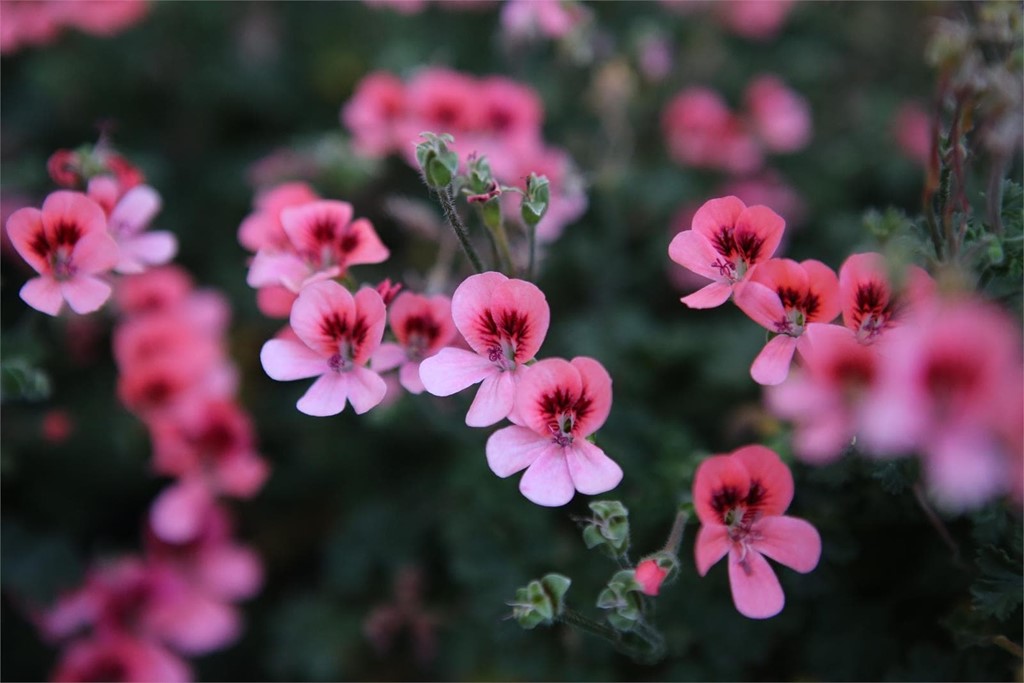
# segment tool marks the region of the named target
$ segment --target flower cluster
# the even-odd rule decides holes
[[[767,396],[773,412],[796,421],[795,450],[806,461],[820,463],[837,459],[856,437],[868,453],[884,458],[920,452],[933,495],[951,509],[971,508],[1009,492],[1021,498],[1022,446],[1019,431],[1019,408],[1022,404],[1019,335],[1005,313],[970,296],[941,297],[932,278],[919,267],[908,267],[896,287],[881,253],[852,254],[836,273],[820,261],[772,258],[783,234],[784,220],[766,207],[748,207],[735,196],[709,200],[695,215],[691,229],[679,233],[668,248],[672,260],[714,282],[681,300],[692,308],[714,307],[732,298],[738,307],[773,335],[750,368],[756,382],[775,387]],[[791,378],[790,370],[795,354],[802,362]]]
[[[716,169],[736,174],[755,172],[763,166],[765,152],[788,153],[798,151],[806,146],[812,134],[811,113],[807,102],[775,76],[763,74],[749,84],[744,95],[746,111],[741,114],[733,112],[718,93],[706,87],[690,87],[676,95],[666,106],[662,115],[662,128],[670,154],[675,161],[687,167]]]
[[[453,150],[464,160],[472,155],[486,157],[498,182],[514,186],[531,173],[547,176],[551,187],[550,209],[538,226],[538,239],[550,241],[557,238],[565,226],[578,218],[586,210],[586,196],[568,155],[561,149],[547,145],[541,136],[544,113],[541,100],[531,88],[501,76],[479,78],[433,66],[419,71],[406,82],[387,72],[373,72],[359,83],[353,96],[342,108],[341,119],[353,136],[355,149],[362,154],[375,157],[398,153],[416,168],[415,147],[422,131],[443,131],[454,136]],[[509,206],[510,210],[518,211],[518,206]]]
[[[117,33],[141,20],[150,8],[145,0],[5,0],[3,7],[4,18],[0,31],[0,54],[10,54],[30,46],[44,45],[57,39],[62,31],[69,28],[100,36],[109,36]]]
[[[777,36],[790,13],[796,5],[796,0],[733,0],[729,2],[715,2],[711,0],[661,0],[661,4],[667,9],[682,14],[688,14],[698,11],[708,11],[716,21],[732,33],[752,40],[767,41]]]

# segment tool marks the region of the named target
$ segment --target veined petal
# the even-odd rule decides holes
[[[584,439],[576,439],[573,444],[564,449],[569,470],[576,490],[583,494],[594,495],[604,493],[613,489],[620,483],[623,473],[620,467],[604,453],[602,449]]]
[[[671,260],[695,273],[713,280],[718,280],[722,278],[722,272],[713,264],[722,258],[707,237],[693,230],[686,230],[677,234],[670,243],[668,252]]]
[[[518,333],[513,341],[516,343],[515,358],[516,363],[525,363],[534,357],[544,341],[550,322],[550,309],[543,292],[533,283],[516,279],[510,279],[494,287],[491,299],[491,307],[496,319],[505,314],[513,314],[522,322],[518,327]]]
[[[476,353],[487,354],[486,343],[480,339],[478,331],[478,320],[489,308],[493,290],[501,283],[507,281],[508,277],[496,272],[486,272],[470,276],[461,283],[452,296],[452,315],[454,323]]]
[[[488,377],[500,373],[500,369],[485,357],[469,351],[452,347],[448,347],[440,350],[437,354],[420,362],[420,377],[427,391],[436,396],[449,396],[483,380]]]
[[[718,562],[728,553],[732,543],[728,535],[728,527],[724,525],[711,523],[705,523],[699,528],[695,542],[695,567],[700,576],[705,576],[711,567]]]
[[[693,231],[705,237],[709,242],[715,239],[716,235],[724,229],[732,229],[743,212],[746,208],[746,204],[734,195],[709,200],[700,207],[695,214],[691,224]]]
[[[752,548],[770,558],[798,572],[805,573],[812,571],[817,565],[821,554],[821,540],[817,530],[807,521],[793,517],[769,515],[756,521],[753,528],[756,540],[751,542]]]
[[[57,225],[75,225],[80,229],[83,236],[95,232],[105,233],[107,224],[105,215],[101,207],[83,193],[63,190],[54,192],[47,196],[42,207],[42,218],[48,232],[52,235]]]
[[[552,443],[550,447],[544,450],[527,470],[520,482],[520,491],[528,500],[542,506],[555,507],[568,503],[574,495],[575,489],[562,448]]]
[[[735,606],[740,613],[749,618],[756,619],[765,619],[776,615],[784,608],[785,598],[777,577],[773,570],[761,554],[752,548],[743,549],[734,546],[730,551],[728,565],[731,590]]]
[[[299,400],[296,405],[298,410],[307,415],[321,417],[335,415],[341,412],[345,407],[348,396],[347,382],[342,373],[331,371],[320,376]]]
[[[540,435],[550,436],[549,421],[554,418],[546,404],[546,397],[554,395],[566,396],[569,404],[575,403],[582,394],[582,379],[579,371],[575,366],[561,358],[548,358],[529,366],[529,372],[521,379],[516,392],[517,413],[519,418],[530,428]]]
[[[58,315],[64,302],[64,298],[61,292],[61,285],[57,280],[50,276],[45,275],[28,280],[20,290],[20,297],[31,307],[41,312],[54,316]]]
[[[817,260],[809,259],[801,262],[801,265],[807,274],[808,278],[808,286],[812,296],[817,296],[818,308],[808,318],[808,323],[830,323],[841,313],[841,307],[838,276],[830,267]]]
[[[785,227],[785,220],[768,207],[759,205],[746,208],[736,220],[735,234],[751,233],[755,236],[757,246],[749,255],[751,265],[765,261],[775,253],[781,241]]]
[[[760,485],[761,493],[757,506],[764,515],[781,515],[790,505],[794,492],[793,478],[789,468],[774,451],[764,446],[754,444],[740,448],[732,453],[732,457],[740,462],[748,474],[751,488],[756,484]]]
[[[514,406],[516,391],[515,379],[510,372],[501,372],[495,375],[490,375],[484,379],[466,415],[466,425],[473,427],[484,427],[492,425],[508,416]]]
[[[290,319],[291,326],[297,336],[311,348],[328,357],[338,352],[338,340],[334,335],[338,327],[351,328],[356,312],[355,300],[350,292],[337,282],[331,281],[321,281],[309,285],[303,288],[292,308]]]
[[[574,432],[582,437],[586,437],[598,430],[604,424],[610,411],[612,400],[612,379],[603,365],[594,359],[587,357],[576,357],[570,363],[578,370],[582,384],[582,396],[589,401],[586,412],[577,416]]]
[[[780,334],[770,340],[758,355],[752,364],[750,372],[752,377],[759,385],[774,385],[781,384],[788,376],[792,359],[798,343],[798,338],[784,334]]]
[[[741,462],[728,455],[717,455],[705,459],[698,467],[694,477],[693,490],[693,498],[698,517],[703,524],[719,524],[723,523],[722,514],[714,507],[713,499],[717,492],[728,489],[734,491],[736,499],[745,499],[750,490],[750,476]]]
[[[369,220],[362,218],[352,222],[345,231],[341,240],[342,258],[344,266],[381,263],[388,259],[390,252],[380,239]],[[350,242],[354,243],[353,247],[345,252],[345,248]]]
[[[353,297],[356,319],[361,320],[367,329],[361,340],[355,340],[355,347],[353,351],[353,362],[357,365],[364,365],[381,342],[386,324],[386,307],[381,296],[374,288],[364,286]]]
[[[738,285],[735,290],[734,303],[753,320],[770,331],[775,332],[780,331],[778,325],[786,322],[786,311],[776,290],[757,281],[749,281]],[[755,269],[755,278],[761,271],[761,267],[771,265],[767,263]]]
[[[323,246],[333,244],[351,220],[353,213],[352,205],[344,201],[329,200],[316,200],[296,206],[290,206],[282,209],[280,215],[281,224],[291,243],[301,252],[319,253]]]
[[[348,385],[347,390],[348,398],[357,414],[363,414],[381,403],[387,391],[387,386],[384,380],[376,373],[364,367],[357,366],[345,373],[340,373],[348,376]]]
[[[702,309],[713,308],[721,305],[727,301],[732,293],[732,287],[728,282],[721,281],[714,282],[687,296],[681,298],[682,303],[691,308],[698,309]]]
[[[532,465],[546,449],[553,446],[552,438],[538,434],[529,428],[512,425],[494,432],[489,438],[486,445],[486,454],[488,465],[497,476],[505,478]]]
[[[90,313],[99,309],[109,298],[112,292],[111,286],[98,278],[87,275],[80,275],[60,283],[60,290],[62,295],[67,301],[72,310],[80,314]]]
[[[12,244],[18,253],[37,273],[46,274],[52,270],[45,254],[38,253],[34,246],[40,237],[44,235],[44,230],[41,211],[30,206],[16,211],[8,218],[6,228]]]
[[[322,375],[329,370],[327,359],[304,344],[293,340],[285,340],[273,339],[265,343],[260,354],[260,359],[265,372],[273,379],[280,381],[288,381],[307,378]]]

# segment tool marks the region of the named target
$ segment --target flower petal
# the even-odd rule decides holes
[[[753,527],[757,535],[756,540],[751,542],[753,549],[778,562],[798,572],[805,573],[812,571],[817,565],[821,554],[821,539],[816,529],[807,521],[793,517],[769,515],[758,520]]]
[[[753,320],[770,331],[774,332],[779,331],[779,324],[785,324],[786,318],[786,312],[780,297],[775,289],[756,281],[749,281],[737,286],[735,292],[734,303]],[[771,265],[767,263],[755,269],[755,277],[760,273],[762,266]]]
[[[121,237],[127,237],[141,232],[152,220],[160,210],[162,204],[160,194],[153,188],[146,185],[137,185],[124,194],[111,213],[108,219],[108,226],[112,233]]]
[[[485,357],[469,351],[448,346],[420,363],[420,377],[427,391],[436,396],[449,396],[477,383],[490,376],[500,373],[500,369]]]
[[[364,367],[358,366],[343,374],[348,376],[347,388],[348,398],[357,414],[363,414],[381,403],[387,391],[387,386],[384,380],[376,373]]]
[[[116,267],[118,273],[140,272],[139,267],[144,270],[146,266],[161,265],[170,261],[177,254],[178,244],[175,235],[166,231],[152,231],[121,241],[120,246],[120,258]]]
[[[62,295],[67,301],[72,310],[80,314],[90,313],[99,309],[110,298],[112,291],[111,286],[98,278],[87,275],[81,275],[60,283],[60,290]]]
[[[339,352],[338,341],[331,332],[337,328],[333,321],[343,323],[346,328],[351,327],[356,310],[356,305],[352,294],[336,281],[319,281],[303,288],[292,308],[290,319],[291,326],[296,334],[306,345],[327,357]],[[325,321],[330,321],[331,325],[324,325]]]
[[[261,363],[268,376],[279,381],[288,381],[307,378],[321,375],[329,371],[329,367],[325,358],[302,343],[291,340],[272,339],[265,343],[260,354]]]
[[[509,278],[498,272],[486,272],[470,276],[461,283],[452,296],[452,315],[454,323],[474,351],[486,355],[488,351],[485,341],[481,339],[477,329],[479,319],[489,309],[493,290]]]
[[[587,495],[597,495],[614,489],[620,482],[623,476],[622,469],[597,446],[584,439],[578,439],[569,447],[565,448],[566,459],[571,477],[576,490]]]
[[[399,370],[399,380],[402,387],[413,394],[421,394],[425,388],[421,379],[419,370],[420,362],[409,362],[403,364]]]
[[[98,231],[83,235],[74,246],[71,255],[71,259],[79,274],[93,275],[111,270],[117,263],[119,259],[119,247],[112,237],[104,231]]]
[[[553,446],[551,438],[540,435],[528,428],[513,425],[494,432],[489,438],[486,445],[486,454],[488,465],[497,476],[505,478],[532,465],[548,447]]]
[[[797,347],[798,338],[784,334],[780,334],[771,339],[764,347],[755,359],[750,370],[751,377],[760,385],[780,385],[788,376],[794,353]]]
[[[695,568],[700,576],[705,576],[709,569],[727,554],[732,544],[728,535],[728,527],[724,525],[711,523],[705,523],[699,528],[695,542]]]
[[[20,290],[20,297],[31,307],[41,312],[54,316],[58,314],[64,302],[64,298],[61,292],[61,284],[53,277],[45,275],[28,280]]]
[[[713,504],[714,495],[727,488],[733,490],[737,499],[745,499],[750,490],[750,476],[741,462],[729,455],[717,455],[705,459],[698,467],[694,477],[693,490],[693,497],[697,514],[703,524],[723,524],[722,516]]]
[[[727,282],[714,282],[687,296],[681,298],[682,303],[691,308],[698,309],[702,309],[713,308],[721,305],[727,301],[732,293],[732,286]]]
[[[794,492],[793,478],[789,468],[772,449],[759,445],[750,445],[738,449],[732,453],[732,457],[741,463],[748,473],[751,489],[760,484],[761,494],[758,509],[765,515],[782,515],[790,505]]]
[[[310,267],[300,258],[294,254],[286,252],[278,252],[261,249],[253,259],[248,272],[246,282],[250,287],[257,288],[279,285],[283,286],[287,283],[302,283],[310,274]]]
[[[336,415],[343,411],[348,397],[348,382],[342,373],[332,371],[324,374],[316,380],[306,393],[298,401],[296,406],[299,411],[309,416],[322,417]]]
[[[491,299],[491,309],[497,318],[499,314],[506,312],[515,312],[522,323],[520,327],[521,331],[516,337],[515,362],[524,363],[533,359],[545,339],[550,323],[550,308],[542,291],[533,283],[516,279],[510,279],[494,287]]]
[[[604,424],[610,411],[612,400],[612,378],[600,362],[588,357],[576,357],[570,363],[578,370],[582,384],[582,394],[590,402],[585,413],[577,416],[574,432],[580,436],[586,437],[598,430]]]
[[[697,274],[713,280],[723,279],[721,271],[712,265],[722,257],[714,247],[707,237],[693,230],[686,230],[677,234],[670,243],[668,252],[671,260]]]
[[[695,214],[691,224],[694,232],[703,236],[710,242],[724,229],[732,229],[743,212],[746,208],[745,203],[736,196],[728,196],[709,200],[700,207]]]
[[[397,344],[390,342],[381,344],[374,353],[371,359],[370,366],[376,372],[386,372],[398,367],[405,363],[407,359],[405,350]]]
[[[466,425],[473,427],[484,427],[492,425],[508,416],[513,409],[516,395],[516,383],[512,372],[502,372],[486,377],[483,381],[466,415]]]
[[[153,503],[150,512],[150,524],[157,537],[169,543],[182,543],[192,540],[201,532],[203,524],[214,502],[211,492],[203,482],[197,479],[184,479],[164,490]]]
[[[528,500],[542,506],[555,507],[568,503],[574,495],[575,489],[562,449],[553,443],[529,466],[520,483],[520,491]]]
[[[52,270],[45,254],[39,254],[33,246],[44,233],[42,217],[42,212],[36,208],[28,207],[17,210],[9,217],[6,227],[13,246],[21,257],[38,273],[48,273]]]
[[[351,220],[353,213],[352,205],[347,202],[332,200],[318,200],[295,206],[290,206],[281,210],[280,219],[282,226],[290,241],[301,252],[319,253],[323,245],[334,243]]]
[[[728,566],[731,590],[735,606],[740,613],[749,618],[758,619],[770,618],[781,612],[785,602],[784,594],[774,571],[761,554],[751,548],[747,548],[745,552],[734,546],[730,551]]]
[[[343,249],[351,240],[355,246],[349,251],[342,251],[343,266],[363,264],[374,264],[384,262],[389,258],[390,252],[380,239],[369,220],[361,218],[353,222],[344,230],[341,245]]]
[[[771,209],[765,206],[758,205],[746,208],[736,220],[735,233],[753,233],[761,243],[756,250],[756,258],[752,258],[751,265],[765,261],[775,253],[781,241],[785,227],[785,220]]]
[[[386,307],[380,294],[372,287],[364,286],[353,297],[356,320],[361,320],[366,329],[365,334],[359,339],[355,340],[353,351],[353,362],[359,366],[364,366],[381,342],[386,324]]]

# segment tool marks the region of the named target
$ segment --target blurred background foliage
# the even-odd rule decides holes
[[[116,146],[140,166],[165,200],[156,225],[179,234],[181,262],[201,284],[226,291],[233,305],[232,351],[243,378],[242,402],[253,415],[273,474],[258,498],[234,506],[240,537],[258,549],[268,570],[264,592],[245,606],[247,630],[235,647],[194,661],[201,680],[591,679],[1021,680],[1020,661],[995,642],[1021,642],[1021,519],[1000,505],[947,521],[957,552],[948,548],[915,501],[911,466],[849,458],[818,470],[794,463],[797,486],[792,514],[811,520],[824,538],[822,564],[807,577],[779,570],[788,603],[780,616],[762,623],[744,619],[732,607],[724,566],[699,579],[692,568],[692,526],[682,547],[682,577],[658,598],[656,619],[669,643],[669,657],[654,667],[641,666],[564,626],[527,632],[506,618],[516,588],[551,570],[573,577],[568,602],[597,616],[592,601],[617,566],[583,547],[573,515],[586,515],[587,496],[557,510],[535,507],[485,466],[484,444],[489,432],[461,424],[470,397],[409,396],[361,417],[310,418],[293,409],[304,386],[272,382],[259,367],[258,349],[279,327],[257,312],[235,230],[252,205],[251,165],[275,151],[290,148],[318,160],[317,189],[371,218],[394,257],[387,264],[357,269],[360,279],[420,282],[437,246],[407,231],[387,208],[394,197],[430,201],[416,174],[397,158],[371,164],[351,157],[337,114],[361,78],[375,68],[407,74],[422,64],[443,65],[474,74],[501,73],[536,87],[546,106],[545,138],[572,154],[588,183],[589,211],[550,248],[539,283],[551,304],[552,322],[544,356],[596,356],[614,377],[615,403],[599,441],[627,475],[614,493],[631,510],[634,556],[659,548],[700,458],[754,441],[774,446],[788,459],[785,429],[765,414],[748,368],[764,340],[762,330],[732,306],[698,313],[682,306],[668,276],[672,218],[679,208],[715,196],[722,176],[681,168],[668,160],[658,118],[666,102],[685,85],[711,85],[736,107],[749,80],[765,71],[779,75],[812,105],[815,137],[806,150],[770,161],[806,204],[805,216],[788,227],[784,255],[838,265],[852,251],[878,248],[863,218],[869,209],[919,212],[923,172],[892,143],[892,116],[905,100],[929,101],[935,85],[923,58],[930,16],[968,11],[958,5],[884,2],[799,4],[773,41],[752,41],[729,33],[703,13],[675,14],[656,3],[594,3],[592,33],[587,42],[510,45],[500,40],[497,6],[456,12],[433,5],[412,17],[358,3],[157,3],[140,24],[108,40],[73,33],[1,60],[3,202],[37,205],[51,188],[45,165],[50,152],[96,140],[98,123],[110,124]],[[50,319],[25,307],[16,295],[26,271],[5,251],[2,290],[3,380],[2,521],[4,679],[39,679],[50,672],[56,651],[41,643],[21,608],[75,584],[93,557],[138,548],[142,520],[161,483],[150,472],[146,430],[117,403],[107,320]],[[396,578],[417,571],[436,647],[409,633],[381,650],[364,634],[368,615],[393,601]],[[647,81],[636,69],[640,45],[653,34],[672,44],[672,70],[662,82]],[[42,419],[55,406],[71,415],[73,436],[60,446],[42,440]]]

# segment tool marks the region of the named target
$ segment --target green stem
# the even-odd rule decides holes
[[[686,524],[689,518],[689,513],[685,510],[679,510],[677,513],[664,548],[665,551],[676,555],[682,540]]]
[[[446,220],[455,233],[464,251],[477,273],[483,273],[485,269],[479,256],[469,240],[468,232],[457,211],[450,185],[436,191],[441,204]]]
[[[487,226],[495,244],[499,259],[503,263],[502,271],[506,273],[510,276],[516,276],[515,268],[507,236],[503,222],[500,222],[496,227]]]
[[[528,277],[531,282],[535,282],[537,277],[536,268],[536,225],[528,225],[528,267],[527,271]]]
[[[645,662],[654,662],[660,659],[664,654],[665,646],[664,639],[658,632],[643,621],[638,621],[632,633],[639,637],[644,643],[645,647],[640,647],[623,639],[624,634],[584,616],[578,612],[566,607],[559,618],[562,622],[603,639],[610,643],[616,650],[638,661]]]

